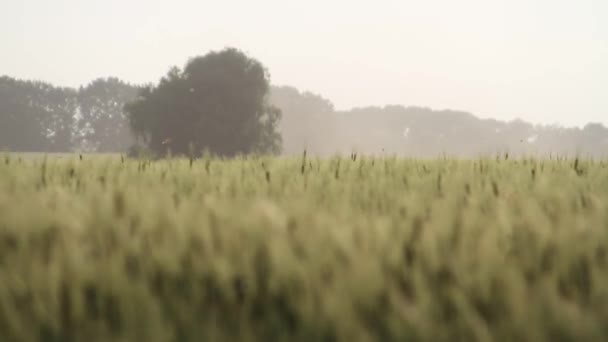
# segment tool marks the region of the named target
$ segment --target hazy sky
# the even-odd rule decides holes
[[[518,117],[534,122],[581,125],[589,121],[608,123],[608,0],[385,0],[367,1],[315,0],[299,1],[279,0],[231,1],[171,0],[1,0],[0,25],[0,73],[20,78],[44,80],[63,85],[76,86],[101,76],[116,76],[134,83],[155,82],[173,65],[183,66],[189,57],[230,46],[242,49],[268,66],[274,85],[289,85],[318,93],[331,100],[340,110],[356,106],[394,104],[429,106],[438,109],[450,108],[470,111],[479,116],[506,119]]]

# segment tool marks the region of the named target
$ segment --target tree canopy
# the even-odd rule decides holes
[[[134,142],[124,111],[124,106],[135,99],[139,89],[116,78],[100,78],[79,89],[78,93],[79,115],[75,142],[85,149],[100,152],[125,152]]]
[[[139,88],[125,83],[115,78],[98,79],[86,86],[78,89],[59,87],[43,82],[18,80],[4,75],[0,80],[0,150],[7,150],[15,152],[68,152],[72,151],[125,152],[134,141],[123,110],[124,105],[134,99]]]
[[[336,129],[333,116],[334,112],[334,106],[330,101],[310,92],[301,92],[292,87],[286,86],[280,87],[273,87],[271,91],[271,102],[282,110],[282,117],[278,127],[282,135],[283,143],[283,153],[288,154],[300,154],[305,150],[316,153],[330,154],[337,141],[334,140]]]
[[[133,132],[153,152],[160,155],[168,153],[187,155],[188,154],[200,155],[205,150],[221,156],[231,156],[250,153],[276,153],[280,151],[281,138],[276,129],[281,114],[280,110],[269,104],[269,74],[261,63],[236,49],[226,49],[221,51],[194,58],[189,61],[183,70],[173,67],[157,86],[149,86],[141,91],[136,101],[126,106]]]
[[[23,81],[4,76],[0,78],[0,149],[23,152],[29,151],[46,152],[57,152],[69,150],[71,143],[71,132],[75,107],[75,91],[71,89],[55,87],[47,83],[35,81]]]

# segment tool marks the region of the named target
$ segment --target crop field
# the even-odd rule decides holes
[[[75,156],[23,158],[17,155],[2,155],[0,161],[0,341],[501,341],[608,341],[608,162],[577,159],[510,159],[506,156],[471,160],[442,159],[418,160],[389,157],[279,158],[265,157],[140,160],[111,156]]]

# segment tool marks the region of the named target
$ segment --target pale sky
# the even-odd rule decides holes
[[[290,85],[317,93],[331,100],[339,110],[357,106],[397,104],[466,110],[478,116],[509,120],[517,117],[536,123],[558,123],[564,125],[583,125],[589,121],[608,123],[608,0],[382,0],[370,1],[314,0],[300,1],[278,0],[221,1],[183,0],[0,0],[0,73],[24,79],[36,79],[69,86],[78,86],[100,76],[116,76],[133,83],[156,82],[173,65],[183,66],[189,57],[230,46],[240,48],[261,61],[270,70],[273,85]]]

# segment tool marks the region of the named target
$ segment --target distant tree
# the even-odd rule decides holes
[[[282,87],[272,87],[270,100],[272,104],[281,109],[282,115],[278,128],[281,132],[283,145],[283,152],[286,154],[301,154],[305,149],[309,152],[320,154],[326,154],[331,151],[331,147],[335,145],[336,131],[335,126],[334,107],[332,103],[318,95],[308,92],[301,92],[292,87],[284,86]]]
[[[230,156],[254,152],[267,153],[277,153],[280,149],[280,136],[275,129],[281,114],[280,110],[268,103],[269,75],[261,63],[238,50],[230,48],[191,59],[183,70],[176,68],[171,69],[158,85],[145,88],[140,93],[136,101],[126,106],[132,130],[147,147],[157,154],[164,154],[170,151],[176,154],[200,154],[204,149],[219,155]]]
[[[593,144],[604,142],[608,137],[608,128],[604,126],[600,123],[589,123],[584,127],[583,132],[586,136],[591,142]]]
[[[608,157],[608,128],[599,123],[589,123],[583,128],[552,125],[533,125],[522,120],[504,121],[477,118],[470,113],[448,110],[438,111],[423,107],[390,106],[357,108],[347,111],[335,111],[331,102],[317,95],[288,87],[269,87],[268,74],[259,62],[234,49],[227,49],[190,60],[184,70],[174,68],[155,86],[137,88],[114,78],[98,79],[79,89],[59,87],[43,82],[19,80],[6,76],[0,77],[0,150],[43,152],[68,152],[80,149],[103,152],[125,152],[137,137],[144,144],[141,153],[150,153],[146,148],[159,155],[172,151],[176,154],[200,153],[205,149],[216,154],[227,156],[252,152],[277,153],[280,149],[282,132],[285,154],[299,154],[305,149],[311,153],[325,155],[336,153],[392,153],[409,156],[438,156],[443,154],[467,157],[508,152],[510,156],[545,155]]]
[[[50,152],[70,152],[73,148],[73,140],[72,142],[74,123],[74,117],[77,106],[77,94],[74,89],[54,86],[50,84],[36,82],[35,84],[35,94],[38,95],[37,102],[32,102],[33,108],[40,108],[44,113],[43,120],[43,124],[45,128],[45,135],[48,141],[47,144],[48,148],[42,150]]]
[[[596,123],[589,124],[583,129],[575,127],[569,128],[553,125],[534,125],[518,119],[507,122],[488,119],[480,119],[469,113],[449,110],[438,111],[422,107],[394,106],[356,108],[351,110],[328,115],[336,118],[335,127],[336,144],[325,148],[330,150],[343,153],[354,150],[366,153],[377,153],[384,152],[410,156],[422,156],[429,157],[445,155],[467,157],[484,156],[508,153],[512,156],[535,155],[556,155],[569,156],[580,155],[602,157],[608,156],[608,128]]]
[[[604,126],[600,123],[588,123],[581,132],[582,137],[579,140],[583,150],[589,154],[593,156],[604,157],[608,156],[608,128]]]
[[[75,139],[81,149],[92,150],[99,152],[125,152],[135,142],[124,109],[126,103],[134,101],[137,95],[139,88],[123,82],[116,78],[100,78],[79,89],[78,94],[79,115],[77,121],[77,129],[75,133]]]
[[[42,113],[34,111],[30,108],[27,93],[27,87],[24,83],[8,77],[2,77],[0,80],[0,150],[21,151],[32,151],[46,143],[46,139],[44,129],[42,122]]]
[[[7,77],[0,77],[0,149],[23,152],[29,151],[38,152],[65,152],[71,149],[71,136],[74,112],[76,107],[75,91],[67,88],[59,88],[43,82],[23,81]]]

